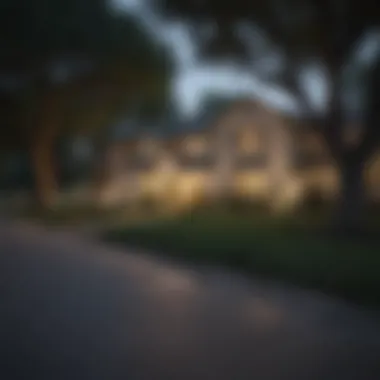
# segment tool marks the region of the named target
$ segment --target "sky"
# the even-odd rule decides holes
[[[263,53],[259,60],[255,59],[245,66],[240,65],[235,62],[222,61],[212,62],[204,60],[200,55],[201,42],[213,37],[214,30],[213,25],[205,25],[195,29],[193,25],[179,20],[169,20],[160,11],[155,0],[112,0],[113,9],[118,12],[126,12],[134,16],[151,33],[152,37],[164,43],[174,58],[176,68],[171,85],[171,92],[174,103],[182,116],[191,118],[199,112],[206,97],[213,94],[232,95],[243,95],[262,101],[266,104],[278,110],[294,113],[298,111],[297,102],[286,89],[266,84],[265,78],[281,69],[281,52],[251,25],[243,22],[238,25],[236,31],[241,39],[251,51],[260,48]],[[346,70],[347,95],[346,97],[347,109],[354,110],[359,109],[362,105],[362,88],[358,85],[360,80],[353,73],[367,69],[379,55],[380,47],[380,31],[368,31],[359,44]],[[300,83],[308,99],[316,112],[324,112],[328,99],[329,90],[327,77],[322,65],[315,61],[307,64],[299,76]]]
[[[181,20],[169,19],[162,13],[157,5],[160,0],[109,0],[111,8],[116,13],[125,12],[133,16],[151,34],[152,38],[165,45],[175,61],[175,71],[171,81],[171,92],[172,102],[182,117],[191,119],[199,113],[208,95],[237,96],[246,96],[261,101],[271,108],[290,113],[297,113],[299,109],[296,99],[284,88],[268,83],[267,79],[280,71],[282,67],[283,57],[279,48],[269,41],[255,26],[243,21],[236,26],[236,33],[246,46],[251,57],[249,62],[244,65],[227,60],[207,61],[201,55],[202,42],[206,44],[215,32],[215,26],[211,24],[196,27]],[[363,75],[380,55],[380,31],[374,30],[367,32],[360,41],[344,72],[346,111],[355,115],[361,112],[365,103]],[[299,75],[300,84],[315,112],[325,112],[329,93],[329,82],[323,66],[319,61],[307,62]],[[75,71],[71,69],[67,59],[52,64],[51,75],[54,82],[65,81],[76,75],[78,70],[78,62],[74,61]],[[16,79],[3,74],[0,78],[0,87],[14,90],[23,85],[26,79],[20,78]],[[88,62],[83,62],[83,70],[87,70]],[[262,51],[258,58],[252,52]]]

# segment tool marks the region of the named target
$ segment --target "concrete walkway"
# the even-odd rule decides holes
[[[0,379],[105,380],[127,379],[136,380],[207,380],[284,379],[359,380],[380,379],[380,319],[373,313],[360,310],[344,303],[315,293],[247,279],[213,269],[190,268],[168,263],[139,252],[128,252],[80,238],[66,232],[48,232],[41,228],[2,223],[0,232]]]

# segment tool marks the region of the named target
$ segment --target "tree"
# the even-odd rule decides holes
[[[302,116],[323,138],[333,158],[339,173],[341,188],[337,215],[338,226],[344,230],[356,230],[361,227],[366,198],[364,191],[364,175],[367,164],[378,147],[380,139],[379,117],[380,73],[380,58],[369,71],[365,97],[366,104],[364,116],[360,122],[360,138],[353,146],[345,142],[345,130],[348,124],[346,108],[344,102],[346,89],[345,84],[347,66],[366,32],[380,25],[379,8],[373,0],[362,0],[343,1],[335,0],[272,0],[268,2],[236,0],[232,5],[228,2],[213,0],[206,0],[202,2],[187,0],[164,0],[164,10],[170,14],[178,14],[193,21],[215,20],[218,30],[215,38],[205,50],[207,54],[213,53],[222,54],[236,52],[235,44],[241,44],[237,40],[234,28],[239,21],[246,21],[281,50],[284,63],[281,75],[276,75],[276,81],[281,83],[296,98],[302,112]],[[314,60],[321,62],[327,74],[330,90],[328,104],[324,113],[315,111],[306,96],[300,83],[298,74],[305,64]],[[255,41],[253,32],[251,36],[253,61],[262,56],[263,52]]]
[[[159,95],[163,98],[168,65],[162,47],[158,45],[130,18],[113,14],[104,0],[60,0],[52,2],[43,0],[32,2],[24,0],[17,2],[4,0],[0,5],[0,78],[15,79],[12,88],[3,89],[4,97],[14,105],[12,114],[9,108],[3,110],[8,116],[9,122],[6,129],[8,138],[29,151],[34,173],[36,194],[41,205],[48,206],[54,203],[57,186],[56,169],[54,163],[54,146],[59,136],[72,130],[104,127],[111,118],[127,105],[130,98],[138,98],[147,103],[154,102]],[[100,111],[104,120],[91,120],[91,114],[96,115]],[[81,113],[82,125],[78,120]]]

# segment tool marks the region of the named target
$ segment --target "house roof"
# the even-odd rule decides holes
[[[113,141],[139,140],[144,137],[148,137],[159,140],[177,140],[178,138],[196,133],[203,133],[208,131],[217,125],[217,122],[220,118],[238,108],[243,111],[246,109],[251,110],[254,108],[265,110],[262,104],[251,99],[243,98],[225,98],[221,97],[210,101],[206,101],[201,111],[193,118],[186,120],[182,119],[178,113],[172,112],[164,119],[152,127],[145,125],[141,125],[135,120],[128,119],[119,123],[115,127],[116,132],[110,140]]]

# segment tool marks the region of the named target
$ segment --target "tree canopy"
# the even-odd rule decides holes
[[[16,145],[30,151],[36,174],[36,185],[39,192],[46,190],[40,198],[47,198],[55,185],[53,151],[58,137],[71,131],[89,132],[93,129],[104,128],[127,109],[132,99],[153,108],[166,98],[167,82],[171,67],[165,48],[152,39],[134,18],[117,14],[106,0],[37,0],[32,2],[27,0],[14,1],[5,0],[0,3],[0,110],[2,114],[2,128],[5,132],[3,142],[11,147]]]

